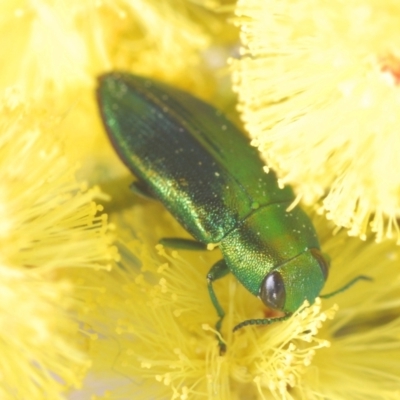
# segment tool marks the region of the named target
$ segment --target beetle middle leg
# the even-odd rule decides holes
[[[178,238],[163,238],[159,240],[159,243],[166,247],[177,249],[185,250],[189,250],[200,251],[207,250],[207,244],[202,243],[192,239]]]
[[[225,313],[218,300],[215,294],[212,284],[215,281],[227,275],[230,271],[227,265],[223,259],[221,259],[212,266],[207,275],[207,280],[209,295],[211,299],[213,305],[217,312],[219,319],[215,326],[216,330],[220,333],[222,323]],[[220,352],[223,354],[226,350],[226,346],[225,344],[217,334],[217,338],[220,349]]]
[[[207,274],[207,282],[209,295],[213,305],[217,312],[219,319],[215,326],[215,327],[219,334],[225,313],[216,296],[212,284],[213,282],[225,276],[230,272],[229,268],[223,258],[213,265]],[[202,243],[191,239],[179,238],[164,238],[160,239],[159,243],[167,247],[186,250],[207,250],[207,244]],[[220,353],[223,354],[226,350],[226,345],[217,334],[217,338],[220,349]]]
[[[131,191],[143,198],[148,199],[156,200],[155,196],[154,195],[150,189],[143,181],[139,180],[136,181],[132,182],[130,186],[128,187],[132,190]]]

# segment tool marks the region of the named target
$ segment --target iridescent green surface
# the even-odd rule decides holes
[[[327,263],[322,257],[315,257],[312,249],[319,249],[318,239],[311,222],[305,213],[298,207],[288,213],[286,209],[295,198],[291,188],[279,189],[274,172],[266,174],[256,151],[238,128],[213,107],[185,92],[149,79],[122,73],[111,73],[100,77],[97,95],[103,121],[112,143],[122,160],[153,196],[158,198],[195,239],[203,243],[221,243],[221,250],[228,268],[251,293],[258,296],[265,277],[272,271],[279,271],[285,284],[285,302],[279,308],[287,312],[294,312],[306,298],[312,303],[324,285],[326,274],[323,270]]]

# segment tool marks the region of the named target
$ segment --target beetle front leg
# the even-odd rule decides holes
[[[223,259],[215,263],[211,268],[207,275],[207,280],[209,295],[211,299],[212,303],[218,314],[219,318],[215,326],[215,327],[219,334],[225,313],[218,300],[215,294],[212,284],[215,281],[227,275],[230,271],[227,265]],[[217,334],[217,338],[219,345],[221,353],[225,353],[226,348],[225,344]]]

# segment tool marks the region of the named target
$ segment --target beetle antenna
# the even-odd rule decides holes
[[[238,324],[233,328],[233,332],[234,332],[243,327],[250,325],[268,325],[277,322],[281,322],[287,320],[292,314],[293,313],[288,313],[281,317],[272,318],[258,319],[254,319],[246,320]]]
[[[342,287],[330,293],[324,295],[320,295],[319,297],[324,298],[329,298],[334,296],[337,294],[342,292],[346,290],[352,286],[357,282],[361,280],[369,281],[373,281],[373,278],[363,275],[359,275],[346,284]]]

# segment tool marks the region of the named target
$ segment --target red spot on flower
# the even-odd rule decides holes
[[[396,57],[392,55],[390,55],[383,58],[380,63],[381,63],[381,71],[390,78],[391,83],[395,84],[396,85],[400,84],[400,60]]]

